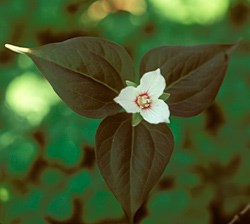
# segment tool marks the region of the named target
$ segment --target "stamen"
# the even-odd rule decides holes
[[[142,109],[146,109],[150,107],[151,105],[152,100],[150,98],[147,93],[143,93],[145,94],[141,94],[138,96],[137,97],[135,101],[135,102],[137,105],[138,106]]]

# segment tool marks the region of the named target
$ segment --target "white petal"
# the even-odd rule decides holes
[[[148,122],[154,124],[163,123],[170,123],[169,119],[170,113],[168,105],[162,100],[158,99],[157,99],[153,101],[150,108],[148,109],[144,109],[140,112],[143,118]]]
[[[140,84],[137,88],[139,89],[140,93],[144,93],[146,92],[153,98],[157,98],[161,96],[166,86],[166,82],[163,76],[161,75],[159,67],[157,70],[148,72],[144,74],[140,80]]]
[[[140,111],[141,110],[137,105],[135,102],[136,98],[138,94],[138,92],[137,88],[130,86],[121,90],[120,94],[115,98],[114,97],[114,101],[122,106],[126,111],[126,112],[131,113],[135,113]]]

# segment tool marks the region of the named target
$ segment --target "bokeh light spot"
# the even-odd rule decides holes
[[[0,151],[6,147],[6,146],[10,145],[15,141],[15,137],[16,137],[13,133],[9,132],[6,132],[1,135],[0,136]]]
[[[10,108],[20,116],[25,118],[29,121],[31,125],[36,125],[40,123],[42,119],[46,116],[50,109],[50,107],[54,105],[59,102],[59,98],[57,96],[52,90],[48,83],[45,79],[39,78],[34,73],[28,72],[16,78],[10,83],[6,92],[6,101]]]
[[[150,0],[152,4],[161,16],[174,21],[185,24],[196,24],[194,23],[203,24],[210,24],[218,21],[222,19],[225,15],[229,6],[229,0],[211,0],[207,1],[203,0],[174,0],[176,1],[170,0]]]
[[[5,202],[9,200],[9,193],[7,189],[3,187],[0,187],[0,201]]]
[[[139,16],[145,13],[146,11],[146,4],[145,0],[125,0],[127,1],[121,0],[108,0],[110,1],[104,0],[98,0],[91,4],[89,8],[88,9],[88,17],[95,21],[99,21],[103,19],[109,14],[113,12],[120,11],[125,11],[131,13],[132,15]]]

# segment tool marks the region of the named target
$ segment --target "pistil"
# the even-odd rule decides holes
[[[147,93],[143,93],[145,94],[141,94],[138,96],[137,97],[135,101],[136,104],[142,109],[146,109],[150,107],[152,101],[148,95]]]

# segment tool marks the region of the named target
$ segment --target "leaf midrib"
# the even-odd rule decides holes
[[[150,165],[150,169],[148,170],[150,170],[148,176],[147,174],[147,178],[145,182],[145,186],[146,186],[148,185],[148,180],[150,176],[151,178],[152,172],[152,166],[153,166],[156,153],[156,149],[154,139],[150,131],[146,125],[145,126],[144,122],[142,122],[142,127],[143,125],[145,129],[146,129],[149,134],[149,135],[154,147],[153,146],[154,153],[154,157],[153,155],[152,161]],[[142,197],[143,195],[144,197],[145,191],[148,190],[148,188],[146,189],[146,187],[144,187],[143,190]]]
[[[201,64],[195,69],[191,71],[187,74],[186,75],[181,77],[177,80],[173,82],[168,86],[167,85],[166,91],[177,84],[179,84],[177,83],[185,79],[190,77],[192,73],[196,71],[201,67],[209,63],[219,56],[223,54],[228,54],[225,52],[221,52],[218,54],[214,57],[213,57]]]
[[[113,65],[107,60],[106,59],[104,56],[96,54],[94,51],[88,50],[88,52],[96,56],[97,57],[99,57],[103,59],[109,66],[113,68],[118,75],[119,79],[121,82],[122,84],[123,82],[120,75],[119,74],[119,73],[115,67],[113,67]],[[80,56],[81,58],[81,55],[78,49],[77,48],[77,52]],[[81,72],[80,74],[82,74]],[[118,94],[118,91],[117,92]]]
[[[42,60],[47,61],[52,64],[56,64],[55,65],[67,70],[71,72],[73,72],[77,74],[82,75],[86,78],[88,78],[106,87],[111,90],[117,94],[119,94],[119,91],[118,91],[112,87],[101,81],[91,76],[89,76],[84,73],[79,73],[78,71],[74,71],[69,68],[62,65],[57,62],[52,61],[54,60],[46,59],[38,55],[34,54],[33,55],[31,50],[31,53],[27,53],[27,55],[31,55],[31,59],[34,56]]]
[[[132,199],[131,201],[132,197],[131,187],[132,183],[131,185],[132,180],[131,182],[132,178],[131,175],[132,171],[131,173],[132,165],[132,159],[134,152],[134,142],[135,128],[137,127],[133,127],[131,122],[132,135],[131,138],[131,147],[130,162],[130,168],[129,170],[130,174],[129,172],[130,180],[130,187],[129,191],[130,199],[130,209],[131,211],[132,205]],[[129,212],[131,212],[131,217],[129,218],[133,220],[133,217],[134,215],[132,211]],[[132,118],[131,121],[132,123]]]
[[[208,88],[209,85],[205,85],[202,90],[203,91],[199,91],[195,92],[188,97],[182,100],[168,104],[170,105],[174,105],[182,103],[187,101],[191,98],[203,92],[204,90],[204,89]],[[214,78],[210,84],[214,83],[215,81],[216,80],[220,78],[222,76],[216,76],[215,79]],[[203,102],[205,103],[199,103],[202,104],[207,104],[207,102]],[[198,104],[197,102],[196,104]]]

